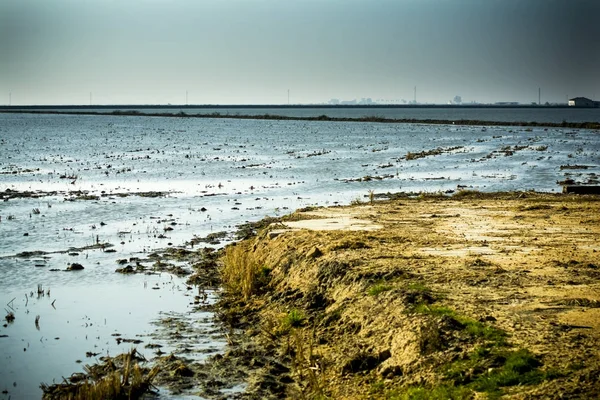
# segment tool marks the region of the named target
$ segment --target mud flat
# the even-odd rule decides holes
[[[464,191],[452,196],[422,196],[370,202],[346,207],[304,209],[258,231],[257,235],[227,247],[222,258],[224,291],[216,310],[221,319],[230,326],[230,348],[225,354],[212,357],[204,368],[213,374],[199,374],[203,395],[210,398],[215,376],[226,376],[230,385],[238,380],[247,384],[243,398],[328,398],[335,399],[398,398],[595,398],[600,392],[600,268],[600,197],[526,192],[486,194]]]

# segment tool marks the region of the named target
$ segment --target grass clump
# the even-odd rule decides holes
[[[515,351],[497,355],[500,359],[504,358],[504,363],[500,367],[489,370],[489,372],[481,374],[473,381],[472,386],[475,390],[482,392],[495,393],[499,391],[502,387],[535,384],[547,379],[547,374],[537,368],[542,364],[532,353],[525,349],[520,349]]]
[[[444,384],[442,385],[430,388],[422,387],[411,387],[402,391],[393,391],[386,393],[386,399],[393,400],[464,400],[473,398],[473,391],[467,387],[461,386],[456,387]]]
[[[497,345],[505,345],[506,332],[481,322],[465,316],[457,314],[455,311],[445,306],[421,304],[416,305],[412,310],[414,313],[423,314],[441,317],[442,316],[446,316],[453,319],[458,322],[463,326],[464,331],[474,337],[490,341]]]
[[[369,394],[373,395],[377,394],[381,394],[385,392],[385,383],[382,381],[376,381],[371,383],[369,390]]]
[[[303,329],[296,329],[291,336],[291,345],[293,349],[292,363],[294,372],[300,381],[304,383],[300,393],[293,398],[321,400],[327,400],[328,398],[325,394],[323,389],[326,385],[323,373],[324,364],[322,363],[321,358],[314,350],[315,334],[314,330],[310,331]]]
[[[431,305],[421,303],[414,306],[412,310],[415,313],[419,314],[423,314],[435,316],[446,316],[453,317],[457,314],[451,309],[445,306]]]
[[[363,202],[360,196],[357,196],[357,197],[351,200],[350,205],[354,206],[358,206],[363,204]]]
[[[240,295],[246,300],[252,296],[260,286],[264,285],[268,278],[270,270],[261,265],[260,259],[250,248],[248,244],[238,243],[228,247],[223,258],[223,267],[221,273],[224,287],[233,294]]]
[[[43,392],[43,399],[55,399],[92,400],[115,399],[121,400],[142,398],[147,392],[152,391],[152,382],[160,370],[157,365],[150,369],[140,367],[136,360],[139,359],[137,351],[134,349],[128,353],[118,357],[110,358],[102,365],[84,367],[85,375],[82,379],[76,373],[63,383],[50,385],[43,384],[39,385]],[[115,365],[116,361],[120,366]]]
[[[296,309],[292,309],[283,319],[282,324],[284,329],[288,330],[292,328],[296,328],[301,326],[305,323],[306,318],[305,314],[300,310]]]
[[[537,384],[545,380],[554,378],[556,373],[543,371],[539,369],[542,364],[535,355],[526,349],[510,350],[497,347],[479,347],[469,354],[469,358],[451,363],[446,372],[446,377],[456,385],[463,385],[479,392],[486,392],[490,398],[495,398],[502,394],[502,388],[512,386]]]
[[[373,190],[369,190],[368,193],[369,197],[369,201],[372,206],[374,203],[375,196],[375,192]]]
[[[473,396],[460,397],[472,390],[487,393],[489,398],[494,398],[502,394],[502,388],[510,386],[536,384],[556,376],[554,372],[546,372],[539,369],[542,364],[535,355],[526,349],[510,350],[506,341],[507,334],[501,330],[466,316],[457,313],[448,307],[439,305],[429,305],[421,303],[417,305],[411,310],[415,313],[450,318],[459,323],[460,329],[473,338],[479,340],[482,344],[469,354],[468,358],[456,361],[446,367],[445,378],[454,390],[462,388],[466,389],[453,393],[445,393],[442,386],[432,389],[419,388],[402,398],[418,399],[433,398],[470,398]],[[439,395],[430,390],[442,390]]]
[[[382,381],[372,384],[370,390],[371,394],[382,395],[387,399],[394,400],[443,400],[452,399],[458,400],[478,398],[476,392],[485,393],[489,399],[499,398],[503,393],[503,388],[511,386],[536,384],[556,376],[551,372],[546,372],[539,369],[542,364],[535,355],[525,349],[509,350],[505,348],[480,346],[470,353],[468,359],[456,361],[448,366],[444,378],[439,385],[431,387],[417,386],[396,390],[386,391]]]
[[[367,294],[371,296],[376,296],[383,292],[393,289],[393,286],[387,284],[381,283],[379,283],[372,286],[367,290]]]

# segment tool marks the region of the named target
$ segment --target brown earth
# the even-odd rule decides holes
[[[225,290],[217,313],[231,325],[231,351],[212,360],[212,368],[223,371],[234,368],[250,382],[244,398],[328,398],[335,399],[404,398],[599,398],[600,386],[600,196],[588,196],[517,193],[484,194],[463,191],[453,197],[425,196],[336,208],[303,210],[233,246],[256,266],[249,296],[244,297],[240,291]]]

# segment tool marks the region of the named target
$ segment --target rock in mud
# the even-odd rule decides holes
[[[84,268],[81,264],[77,263],[73,263],[65,270],[70,271],[83,270]]]

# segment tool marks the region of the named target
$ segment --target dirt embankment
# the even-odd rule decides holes
[[[451,198],[427,197],[380,202],[351,207],[301,211],[228,249],[224,259],[226,293],[218,306],[221,318],[231,324],[233,349],[211,361],[215,368],[238,370],[238,376],[249,375],[246,398],[485,398],[596,398],[600,392],[600,197],[522,193],[484,195],[479,193],[462,193]]]
[[[317,116],[304,116],[300,117],[269,114],[257,114],[249,115],[212,112],[208,114],[179,112],[144,112],[136,110],[92,111],[82,110],[78,111],[17,109],[5,110],[0,109],[0,113],[33,114],[55,114],[78,115],[96,115],[129,116],[163,117],[180,118],[239,119],[262,120],[291,121],[317,121],[350,122],[393,123],[408,123],[442,125],[481,126],[513,126],[536,127],[555,127],[585,129],[600,129],[600,123],[591,121],[585,122],[570,122],[564,121],[560,123],[552,122],[520,121],[503,121],[471,120],[463,119],[459,120],[406,118],[386,118],[377,116],[351,117],[334,117],[324,114]],[[416,107],[420,109],[429,107]]]

